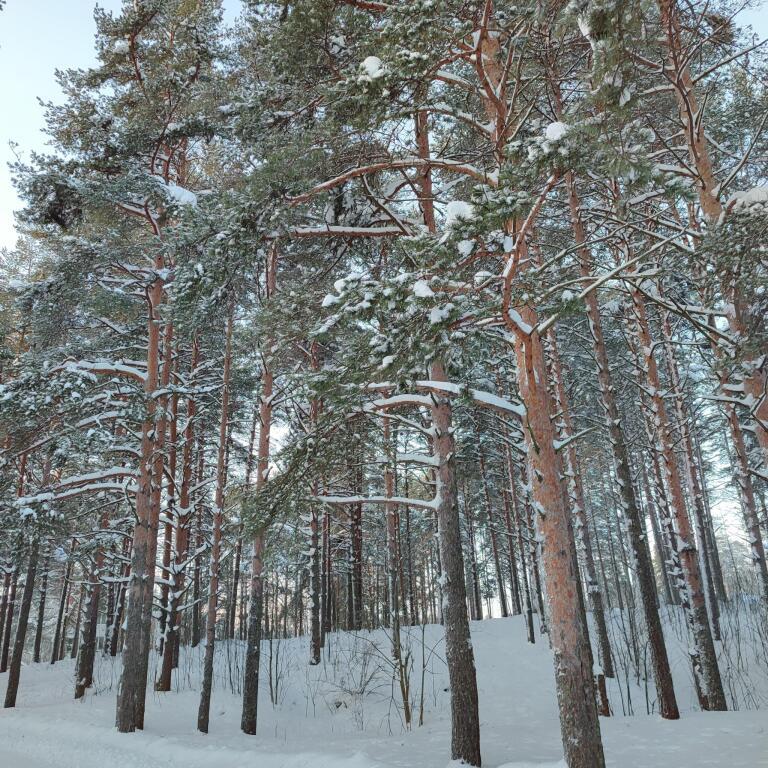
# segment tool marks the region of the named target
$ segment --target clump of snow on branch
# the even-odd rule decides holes
[[[474,207],[468,202],[456,200],[449,203],[446,207],[445,216],[446,214],[445,223],[446,228],[452,228],[462,221],[472,221],[475,217]]]
[[[379,79],[386,74],[386,69],[381,59],[375,56],[368,56],[361,62],[360,67],[362,73],[358,79],[361,82],[367,82]]]

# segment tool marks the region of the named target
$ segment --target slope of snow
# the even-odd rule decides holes
[[[73,665],[69,660],[56,664],[26,665],[23,670],[17,709],[0,711],[0,767],[5,768],[218,768],[399,768],[444,768],[449,763],[450,719],[441,627],[405,630],[404,646],[413,655],[411,681],[417,722],[420,682],[424,660],[424,726],[405,731],[388,658],[388,642],[385,632],[331,635],[320,666],[307,667],[308,647],[306,637],[272,643],[273,680],[279,679],[274,707],[269,698],[270,643],[263,643],[258,736],[248,737],[239,732],[240,708],[239,690],[244,648],[240,642],[217,643],[216,671],[209,736],[195,731],[202,652],[182,653],[176,691],[164,694],[148,692],[145,732],[118,734],[113,727],[119,664],[99,655],[94,689],[80,702],[72,701]],[[527,645],[523,621],[518,617],[472,623],[473,645],[477,658],[483,764],[489,768],[560,768],[562,757],[550,652],[545,641]],[[600,719],[609,768],[758,768],[768,765],[768,719],[763,711],[704,713],[692,711],[693,699],[683,647],[670,631],[675,680],[683,715],[681,721],[669,722],[645,713],[644,692],[635,685],[620,693],[614,681],[608,687],[616,717]],[[622,717],[629,689],[637,716]],[[0,692],[8,677],[0,674]],[[754,672],[765,677],[764,668]]]

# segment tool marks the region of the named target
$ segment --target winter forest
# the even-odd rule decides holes
[[[0,690],[1,768],[203,768],[443,768],[450,764],[514,768],[758,768],[768,761],[768,45],[739,19],[744,3],[726,0],[291,0],[243,2],[235,21],[225,20],[220,0],[123,0],[117,11],[95,8],[94,66],[56,70],[61,100],[44,104],[48,148],[15,162],[17,244],[0,255]]]

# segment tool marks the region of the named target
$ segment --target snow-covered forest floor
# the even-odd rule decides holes
[[[450,715],[441,626],[404,629],[404,645],[412,663],[410,683],[414,725],[409,733],[404,727],[400,692],[392,677],[387,635],[383,631],[330,635],[321,666],[308,667],[308,638],[273,641],[263,643],[258,736],[244,736],[239,729],[243,645],[237,641],[217,643],[216,675],[209,736],[195,729],[203,649],[183,654],[174,693],[148,693],[146,731],[128,735],[116,733],[113,722],[120,663],[100,655],[97,661],[95,686],[81,703],[72,700],[73,662],[24,666],[17,709],[0,711],[0,767],[5,768],[184,768],[257,766],[261,768],[372,768],[379,766],[442,768],[449,762]],[[675,723],[646,712],[645,686],[631,679],[608,681],[613,717],[601,719],[608,767],[617,768],[757,768],[768,765],[768,667],[757,642],[765,630],[758,615],[744,610],[723,616],[724,645],[721,658],[730,705],[739,711],[706,714],[697,710],[678,617],[668,614],[665,626],[682,717]],[[477,664],[484,766],[524,768],[559,766],[562,753],[551,659],[546,640],[527,645],[523,619],[517,617],[473,622],[472,632]],[[611,628],[618,648],[631,646],[631,626],[614,611]],[[423,726],[419,727],[423,668]]]

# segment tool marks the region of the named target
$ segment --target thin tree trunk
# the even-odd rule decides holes
[[[505,531],[507,542],[507,559],[510,578],[512,597],[512,615],[520,615],[522,611],[522,604],[518,572],[514,544],[514,528],[511,514],[508,488],[502,487],[502,498],[504,510]]]
[[[399,662],[401,658],[400,639],[400,597],[398,585],[399,561],[398,534],[399,521],[397,504],[388,502],[385,507],[388,562],[388,581],[389,611],[393,659]],[[391,437],[389,419],[384,416],[383,423],[384,457],[384,478],[385,496],[390,499],[394,494],[395,481],[393,472],[394,450]]]
[[[514,471],[514,466],[511,455],[511,450],[507,444],[507,455],[509,478],[509,491],[515,519],[515,525],[517,533],[517,542],[521,565],[521,576],[523,584],[523,593],[525,601],[525,607],[528,643],[535,644],[535,637],[533,615],[533,601],[528,574],[528,566],[525,551],[525,536],[523,530],[524,522],[520,509],[520,505],[515,486]]]
[[[159,383],[160,349],[160,321],[159,312],[163,299],[163,281],[156,277],[148,292],[148,333],[146,385],[146,413],[142,426],[138,482],[135,505],[136,522],[134,527],[130,582],[127,591],[126,629],[122,671],[117,698],[116,724],[118,731],[125,733],[143,728],[147,670],[150,649],[151,607],[155,578],[155,564],[159,507],[155,502],[157,495],[153,485],[158,480],[157,463],[162,467],[161,435],[165,432],[164,418],[155,419],[158,407],[162,405],[154,395]],[[156,269],[164,268],[163,256],[158,255]],[[170,350],[166,349],[167,364],[170,364]]]
[[[331,631],[332,573],[331,543],[330,536],[330,511],[326,506],[323,510],[321,527],[322,535],[322,574],[321,578],[322,584],[321,617],[321,646],[325,646],[326,637]]]
[[[113,622],[113,630],[110,642],[110,655],[115,658],[124,640],[124,633],[122,627],[125,608],[125,603],[127,592],[127,585],[130,575],[130,566],[129,555],[131,550],[132,544],[131,540],[127,538],[124,541],[123,556],[126,561],[121,568],[122,581],[119,585],[115,608],[115,616]]]
[[[10,589],[11,576],[12,572],[12,567],[4,569],[4,574],[2,598],[0,602],[0,652],[2,649],[5,623]]]
[[[700,442],[695,430],[693,430],[693,437],[695,445],[698,466],[701,473],[702,484],[702,489],[706,513],[706,524],[709,535],[709,540],[711,544],[711,552],[716,591],[718,599],[724,603],[728,601],[724,580],[722,567],[713,522],[711,511],[710,500],[706,482],[703,457]]]
[[[352,582],[351,586],[352,594],[352,630],[360,630],[363,626],[363,592],[362,545],[363,541],[362,522],[362,504],[358,503],[351,506],[351,551],[352,557],[351,570]],[[362,474],[360,470],[360,485],[362,485]],[[361,493],[363,488],[359,487],[357,492]]]
[[[651,651],[651,659],[660,715],[666,719],[678,719],[679,714],[665,641],[658,609],[658,599],[650,555],[643,533],[641,513],[635,494],[629,463],[629,457],[623,433],[606,349],[597,297],[594,291],[585,296],[585,301],[605,418],[611,446],[614,468],[618,482],[620,502],[633,559]],[[591,273],[591,255],[589,251],[574,176],[569,173],[566,177],[572,228],[577,245],[582,275],[587,276]]]
[[[81,583],[76,608],[73,604],[73,609],[76,618],[72,644],[70,651],[70,658],[74,660],[77,658],[80,642],[80,629],[82,621],[82,616],[86,595],[86,587],[85,583]]]
[[[73,539],[62,580],[62,585],[56,624],[50,663],[55,664],[59,659],[59,651],[61,643],[61,639],[64,629],[64,619],[65,611],[69,589],[69,582],[71,577],[72,561],[72,556],[75,546],[75,540]]]
[[[520,574],[522,581],[522,592],[524,596],[528,643],[535,644],[535,637],[533,615],[533,604],[528,571],[528,567],[525,549],[525,536],[523,530],[524,521],[520,508],[520,502],[517,492],[515,481],[515,465],[506,425],[503,434],[505,446],[509,497],[514,517],[514,524],[516,531],[518,552],[520,559]]]
[[[237,537],[234,561],[232,568],[232,582],[228,605],[227,632],[228,639],[234,639],[235,635],[235,620],[237,613],[238,595],[238,591],[240,583],[240,574],[242,554],[242,534],[239,530]]]
[[[78,657],[74,698],[83,698],[86,689],[92,685],[94,665],[96,650],[96,633],[99,609],[99,602],[101,591],[101,572],[103,567],[104,557],[103,548],[99,545],[92,568],[88,576],[87,593],[85,608],[85,617]],[[105,513],[101,521],[101,529],[107,529],[109,521]]]
[[[35,531],[32,539],[25,581],[17,624],[15,640],[10,664],[4,708],[11,708],[15,707],[21,671],[23,654],[35,583],[39,551],[39,537]]]
[[[474,516],[469,503],[465,489],[463,494],[464,498],[464,510],[468,533],[469,574],[470,574],[472,589],[472,605],[473,609],[471,613],[472,620],[483,620],[483,615],[482,600],[481,596],[474,527]]]
[[[35,636],[33,650],[33,663],[40,663],[41,657],[41,648],[43,629],[47,592],[49,564],[50,558],[48,552],[43,560],[42,569],[42,576],[39,597]]]
[[[486,507],[486,511],[488,518],[488,525],[491,542],[491,546],[497,581],[501,612],[501,616],[505,618],[509,616],[506,592],[501,565],[496,533],[495,521],[491,502],[484,453],[480,447],[480,464]]]
[[[191,501],[190,496],[193,472],[196,410],[196,401],[194,395],[190,395],[187,400],[186,409],[186,422],[183,438],[181,483],[176,521],[175,546],[175,559],[169,570],[171,586],[168,598],[168,623],[160,676],[155,686],[156,691],[171,691],[172,675],[175,660],[178,656],[180,615],[179,610],[179,602],[185,588],[186,561],[189,547],[191,518]],[[193,380],[199,363],[199,345],[196,336],[193,342],[190,369],[190,379]],[[193,611],[198,610],[195,604]]]
[[[521,464],[520,469],[524,498],[524,519],[526,531],[525,537],[528,545],[529,561],[531,572],[531,578],[536,597],[536,606],[539,616],[540,632],[545,635],[548,631],[547,622],[547,615],[539,565],[540,559],[540,546],[537,541],[533,515],[533,500],[528,479],[528,470],[525,464]]]
[[[13,566],[10,585],[6,607],[5,616],[4,632],[2,640],[2,649],[0,655],[0,673],[5,673],[8,669],[8,663],[15,606],[18,578],[18,570],[16,566]]]
[[[171,410],[168,428],[168,459],[165,518],[163,543],[162,573],[160,607],[160,629],[159,654],[164,657],[164,650],[168,637],[168,633],[173,624],[172,607],[172,565],[174,529],[178,532],[179,520],[179,515],[176,504],[176,496],[177,486],[176,481],[177,455],[178,393],[174,392],[170,397]],[[178,375],[178,349],[176,349],[177,359],[172,363],[174,372]]]
[[[409,611],[412,625],[419,623],[419,611],[416,594],[415,576],[414,572],[411,519],[410,506],[406,506],[404,511],[405,515],[406,560]],[[408,474],[406,469],[405,474],[405,495],[408,499],[409,488],[408,487]]]
[[[561,440],[566,442],[565,453],[566,475],[575,518],[577,539],[583,554],[586,575],[588,599],[595,623],[602,673],[609,678],[614,678],[614,668],[601,591],[598,582],[592,546],[583,487],[573,440],[575,433],[555,333],[550,330],[547,339],[554,382],[554,392],[557,410],[560,415],[560,432]]]
[[[431,398],[431,420],[434,431],[433,454],[438,463],[434,476],[437,503],[436,513],[441,593],[441,618],[445,627],[446,657],[450,686],[452,726],[451,747],[452,758],[476,767],[481,765],[478,697],[475,664],[466,606],[466,595],[455,467],[455,443],[452,424],[452,406],[447,398],[437,395]],[[419,180],[423,218],[426,227],[433,234],[436,230],[431,173],[427,164]],[[416,115],[416,143],[419,157],[426,159],[430,157],[428,113],[419,111]],[[447,377],[441,360],[437,359],[430,364],[430,376],[433,380],[446,381]]]
[[[474,658],[466,609],[466,595],[464,581],[464,571],[456,489],[455,464],[455,447],[452,424],[452,409],[449,401],[441,396],[433,396],[431,410],[435,434],[433,442],[434,454],[438,461],[436,476],[437,511],[443,587],[442,603],[446,642],[446,656],[450,685],[452,724],[451,752],[453,760],[460,760],[473,766],[481,766],[477,685]],[[436,360],[431,367],[431,379],[439,381],[446,381],[442,363]]]
[[[202,531],[203,521],[202,523],[203,505],[199,499],[196,504],[194,565],[193,570],[193,588],[191,640],[190,644],[193,649],[199,645],[201,632],[200,602],[201,580],[201,553],[203,540]],[[196,484],[202,481],[204,470],[204,454],[202,442],[198,446]]]
[[[266,530],[261,527],[254,536],[251,567],[248,623],[241,720],[241,730],[246,734],[255,735],[257,728],[260,651],[264,595],[263,564]],[[260,426],[256,467],[257,473],[255,490],[257,494],[262,491],[268,479],[273,403],[273,373],[271,361],[272,345],[268,339],[263,357],[263,368],[262,391],[259,406]],[[270,250],[266,270],[267,299],[273,296],[276,286],[278,261],[277,249],[274,245]]]
[[[657,512],[655,501],[652,494],[646,468],[645,461],[640,461],[642,485],[645,494],[647,509],[647,514],[651,522],[651,527],[653,534],[656,556],[659,563],[659,568],[661,581],[664,592],[666,605],[670,605],[674,604],[666,560],[665,548],[659,525],[660,514]]]
[[[208,733],[211,696],[212,692],[216,625],[221,559],[221,540],[223,523],[225,491],[227,478],[226,456],[229,418],[230,378],[232,350],[233,308],[230,307],[226,328],[226,333],[222,380],[221,410],[219,430],[219,442],[217,454],[216,485],[214,499],[209,588],[206,627],[206,642],[200,700],[198,712],[197,729],[203,733]]]
[[[702,707],[711,710],[723,710],[727,709],[716,653],[709,622],[695,542],[687,511],[675,455],[672,447],[669,422],[664,402],[644,300],[637,289],[632,289],[632,307],[639,348],[641,352],[652,411],[652,417],[677,528],[678,548],[682,571],[679,581],[681,601],[684,606],[693,644],[691,655],[694,672],[703,692]]]
[[[316,665],[320,663],[322,637],[321,632],[321,601],[320,597],[321,589],[320,581],[321,577],[318,509],[316,504],[312,503],[310,514],[309,572],[310,580],[309,588],[310,606],[310,665]],[[317,493],[318,489],[315,483],[313,490],[313,496]]]
[[[108,655],[111,642],[111,638],[114,627],[115,605],[115,594],[114,571],[111,567],[109,570],[109,579],[107,587],[107,596],[105,614],[105,632],[102,649],[103,655]]]

